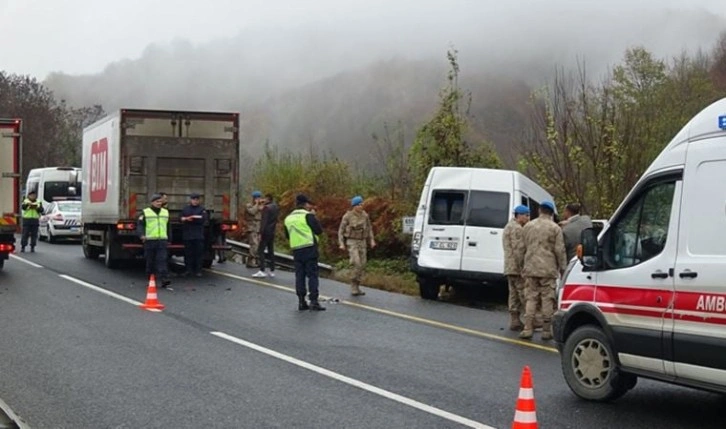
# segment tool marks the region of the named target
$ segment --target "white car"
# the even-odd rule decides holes
[[[44,206],[45,212],[40,218],[39,233],[40,240],[47,240],[52,243],[61,238],[81,240],[81,201],[69,200],[64,201],[55,201]]]

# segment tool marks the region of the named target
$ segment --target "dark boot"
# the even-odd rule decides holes
[[[326,309],[325,307],[321,306],[317,300],[313,301],[311,301],[310,306],[310,310],[313,311],[325,311]]]
[[[509,329],[513,331],[520,331],[523,329],[523,325],[521,320],[520,319],[520,313],[518,312],[510,312],[510,322]]]
[[[543,322],[542,332],[541,339],[547,341],[552,340],[553,336],[551,326],[551,320],[544,319]]]
[[[298,307],[299,311],[302,311],[310,309],[310,308],[307,302],[304,297],[299,297],[299,303]]]

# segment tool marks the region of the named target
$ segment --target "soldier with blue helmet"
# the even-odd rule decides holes
[[[246,204],[245,217],[247,243],[249,246],[249,256],[246,264],[248,268],[257,267],[260,265],[257,257],[260,240],[260,227],[264,205],[264,200],[260,191],[255,191],[251,193],[252,201]]]
[[[519,331],[524,327],[519,316],[524,314],[525,306],[525,286],[524,281],[521,275],[523,262],[523,256],[520,249],[522,245],[522,231],[524,226],[529,222],[530,216],[530,210],[527,206],[519,205],[513,211],[514,216],[505,227],[503,233],[504,263],[504,273],[507,277],[508,281],[508,308],[510,315],[510,330]]]
[[[523,244],[519,249],[519,257],[523,257],[522,275],[525,280],[525,289],[526,305],[524,327],[519,336],[524,339],[529,339],[533,337],[535,313],[538,305],[541,305],[543,320],[542,340],[552,340],[551,320],[553,315],[555,303],[555,291],[557,279],[564,274],[567,263],[564,237],[561,229],[554,220],[555,206],[551,201],[544,201],[540,205],[538,218],[526,224],[522,231]]]
[[[342,218],[338,233],[339,246],[341,250],[348,250],[349,254],[350,262],[354,270],[351,287],[351,292],[353,296],[360,296],[366,293],[360,290],[360,284],[367,261],[367,244],[373,249],[376,245],[369,215],[362,208],[363,200],[362,196],[356,196],[351,199],[351,209],[346,212]]]

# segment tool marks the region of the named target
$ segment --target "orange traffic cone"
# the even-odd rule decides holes
[[[147,290],[146,302],[140,305],[140,308],[152,311],[159,311],[164,310],[165,306],[159,302],[157,294],[155,276],[151,273]]]
[[[529,367],[525,366],[522,373],[519,394],[517,401],[513,425],[511,429],[537,429],[538,425],[536,417],[535,404],[531,372]]]

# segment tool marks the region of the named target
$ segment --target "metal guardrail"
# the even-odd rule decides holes
[[[226,244],[231,246],[233,253],[246,257],[250,257],[250,245],[234,240],[227,239]],[[275,265],[281,267],[288,268],[286,269],[294,270],[294,261],[291,255],[276,252],[274,253],[275,259]],[[330,265],[319,262],[318,266],[320,270],[327,274],[331,273],[335,269]]]

